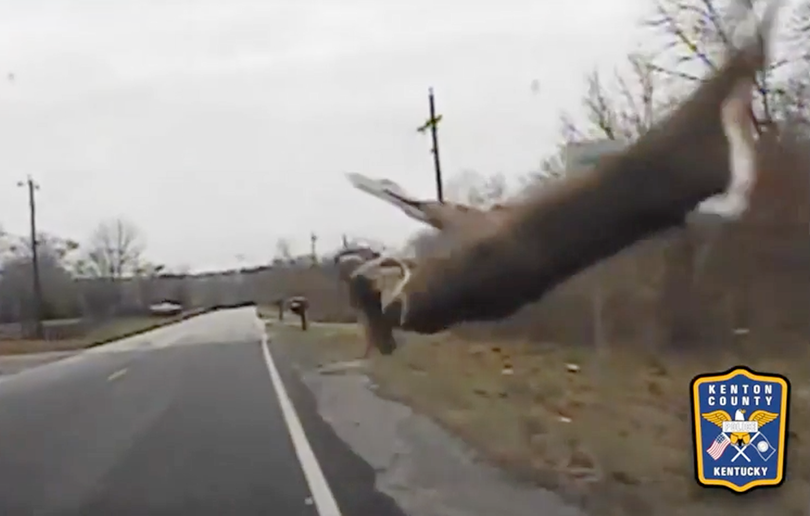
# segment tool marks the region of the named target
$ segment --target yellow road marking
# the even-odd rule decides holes
[[[125,374],[126,374],[127,370],[128,369],[124,368],[113,373],[108,377],[108,381],[113,381],[119,378]]]

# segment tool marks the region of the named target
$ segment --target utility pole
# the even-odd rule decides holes
[[[34,300],[34,311],[33,315],[35,324],[35,339],[44,339],[43,324],[42,303],[42,290],[39,265],[36,219],[36,208],[35,191],[40,189],[38,184],[29,175],[25,181],[19,181],[16,186],[21,187],[27,186],[28,192],[29,211],[30,219],[30,244],[32,255],[32,288]]]
[[[429,128],[431,130],[432,142],[432,147],[431,151],[433,155],[436,181],[437,197],[440,202],[443,202],[443,191],[439,152],[437,129],[438,122],[442,120],[442,115],[436,115],[433,89],[429,88],[429,111],[430,117],[424,124],[417,129],[418,132],[423,133]]]
[[[311,246],[311,256],[312,264],[313,266],[317,264],[317,255],[316,246],[318,237],[317,236],[313,231],[310,236]]]

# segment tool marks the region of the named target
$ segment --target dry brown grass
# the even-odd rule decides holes
[[[50,352],[76,351],[90,347],[97,343],[106,341],[135,332],[148,329],[176,320],[176,318],[154,317],[127,317],[113,320],[94,329],[81,338],[58,340],[29,340],[25,339],[9,340],[0,340],[0,355],[13,355]]]
[[[733,353],[703,357],[695,355],[648,355],[614,346],[606,358],[600,359],[592,348],[528,342],[469,343],[449,333],[432,336],[399,335],[404,345],[393,357],[374,356],[368,369],[384,396],[401,401],[428,415],[481,451],[485,458],[522,477],[556,491],[590,509],[596,515],[713,515],[743,510],[751,515],[805,515],[810,497],[810,351],[789,360],[775,358],[744,361],[754,369],[785,374],[793,384],[788,480],[777,490],[755,492],[742,497],[727,492],[700,488],[694,481],[688,384],[696,374],[736,366],[742,359]],[[296,337],[297,358],[311,366],[358,358],[364,348],[355,327],[342,325],[319,325],[305,336]]]
[[[790,420],[794,433],[789,464],[795,465],[791,481],[770,496],[740,498],[728,493],[703,491],[694,483],[688,386],[694,375],[735,365],[740,361],[731,355],[709,361],[696,357],[647,357],[617,349],[601,361],[591,349],[574,349],[548,344],[505,343],[467,345],[447,335],[426,339],[412,339],[393,360],[377,360],[372,372],[387,392],[439,420],[480,449],[495,462],[534,477],[540,483],[576,498],[601,514],[696,514],[743,509],[750,514],[766,514],[778,506],[780,515],[803,511],[808,507],[810,446],[806,441],[810,412],[797,395]],[[802,361],[759,361],[749,366],[770,372],[779,372],[793,378],[795,390],[807,399],[808,356]],[[511,362],[513,374],[503,375],[504,362]],[[579,366],[579,372],[569,372],[568,363]]]
[[[332,323],[312,323],[306,332],[302,331],[297,321],[287,320],[280,322],[276,318],[262,317],[268,320],[268,334],[294,340],[294,344],[288,347],[295,361],[300,365],[306,368],[315,368],[340,362],[358,359],[362,356],[365,346],[363,340],[359,335],[360,330],[356,324]]]

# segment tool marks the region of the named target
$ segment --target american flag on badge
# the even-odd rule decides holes
[[[711,446],[706,450],[709,455],[715,460],[719,458],[730,443],[730,439],[728,437],[725,433],[721,432],[713,442]]]

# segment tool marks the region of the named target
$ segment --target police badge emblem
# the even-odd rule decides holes
[[[758,487],[781,485],[784,479],[786,455],[790,384],[786,377],[776,374],[757,373],[744,366],[739,366],[722,373],[703,374],[695,377],[691,383],[692,417],[696,480],[702,487],[721,486],[738,493],[744,493]]]

